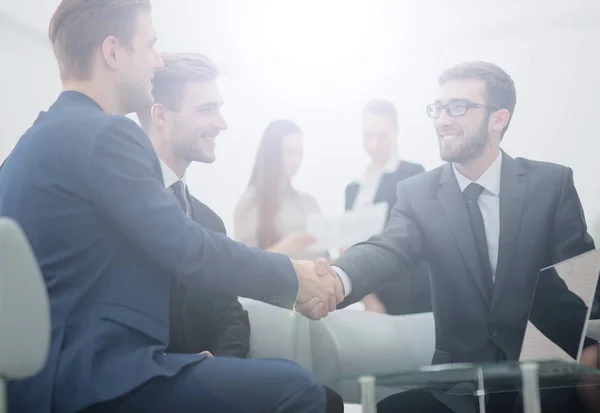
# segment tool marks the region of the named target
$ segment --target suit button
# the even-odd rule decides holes
[[[496,337],[498,333],[499,332],[495,329],[491,329],[490,332],[490,336],[492,337]]]

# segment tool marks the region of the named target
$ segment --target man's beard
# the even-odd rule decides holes
[[[482,156],[490,141],[487,126],[488,120],[486,117],[482,122],[478,131],[474,134],[467,138],[463,135],[457,149],[451,153],[445,154],[443,149],[441,147],[440,154],[443,161],[459,164],[468,164]],[[440,144],[443,145],[443,140]],[[440,136],[439,139],[443,139]]]

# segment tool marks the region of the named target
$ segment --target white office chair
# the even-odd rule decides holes
[[[50,342],[50,312],[47,291],[36,259],[24,233],[14,221],[0,216],[0,413],[6,413],[7,407],[5,381],[25,378],[37,374],[45,364]]]

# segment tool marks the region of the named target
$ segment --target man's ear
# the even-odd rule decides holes
[[[170,122],[170,118],[169,114],[167,110],[163,105],[159,103],[154,103],[151,108],[151,114],[152,122],[159,128],[165,128]]]
[[[490,120],[491,121],[491,125],[492,130],[499,132],[503,131],[511,118],[511,114],[508,110],[504,109],[500,109],[494,113]]]
[[[101,47],[102,58],[105,64],[110,68],[115,70],[119,68],[118,50],[119,44],[117,39],[113,36],[109,36],[102,42]]]

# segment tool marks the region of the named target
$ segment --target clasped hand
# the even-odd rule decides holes
[[[296,310],[300,312],[309,319],[318,320],[326,316],[331,312],[335,310],[337,306],[344,298],[344,289],[341,280],[336,272],[331,267],[326,259],[318,259],[316,262],[291,260],[298,278],[298,292],[296,302]]]

